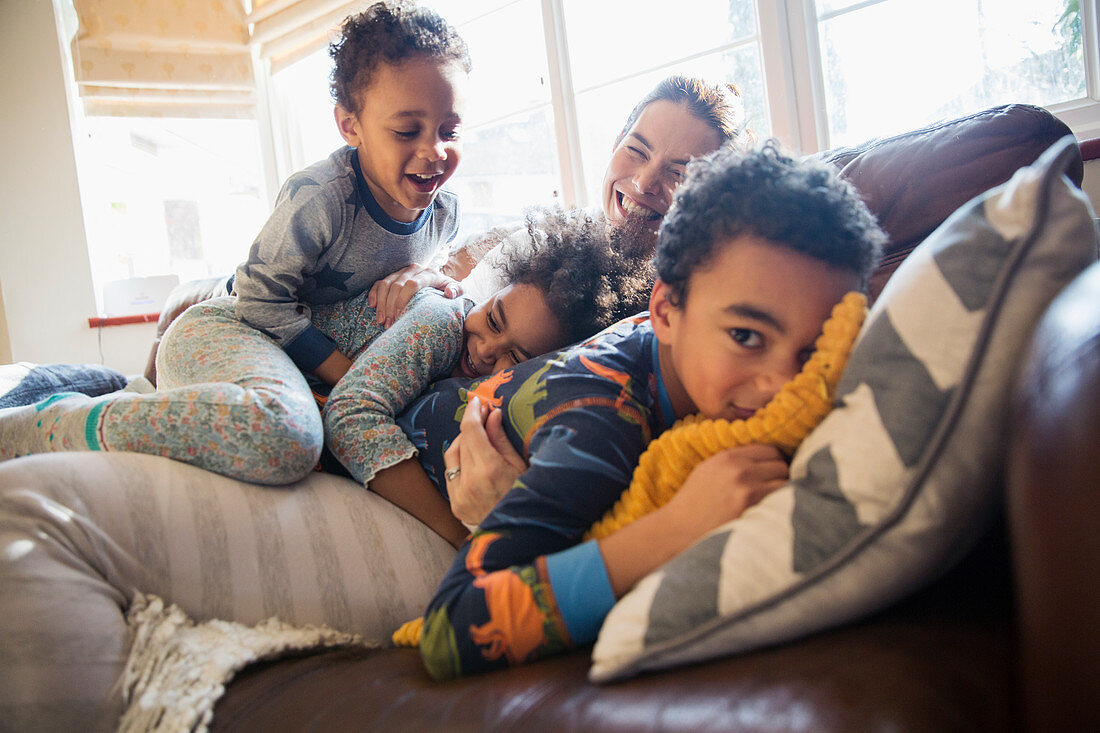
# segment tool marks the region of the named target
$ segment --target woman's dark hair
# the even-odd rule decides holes
[[[750,148],[756,141],[755,133],[748,129],[744,104],[737,87],[732,84],[709,84],[701,78],[673,75],[661,81],[635,105],[628,117],[618,139],[624,138],[647,106],[658,101],[667,101],[685,106],[695,117],[708,124],[720,137],[722,145],[744,150]]]
[[[532,248],[529,255],[516,257],[499,266],[508,284],[529,284],[538,287],[544,294],[548,307],[557,317],[569,344],[591,336],[621,319],[646,310],[654,279],[654,274],[649,253],[635,244],[634,239],[609,226],[603,217],[594,217],[582,211],[566,212],[560,209],[534,209],[527,213],[527,230]]]
[[[680,305],[686,296],[690,276],[710,262],[720,245],[745,235],[756,237],[857,274],[865,289],[887,238],[855,189],[824,164],[787,156],[775,141],[767,141],[759,150],[745,154],[724,148],[690,162],[684,183],[676,190],[672,204],[659,229],[655,261],[658,275],[670,288],[672,304]]]
[[[362,12],[348,17],[341,26],[341,37],[330,45],[329,53],[334,62],[330,87],[332,97],[336,104],[355,114],[360,111],[359,93],[370,85],[374,72],[380,63],[395,65],[415,56],[455,62],[468,74],[472,67],[466,43],[452,26],[436,13],[406,0],[388,0],[371,5]]]

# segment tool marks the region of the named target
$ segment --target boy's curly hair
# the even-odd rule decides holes
[[[421,56],[456,63],[468,74],[472,67],[466,43],[452,26],[432,10],[417,6],[409,0],[386,0],[375,3],[362,12],[349,16],[342,25],[340,38],[329,45],[329,53],[334,63],[331,75],[330,92],[335,103],[356,115],[360,110],[359,93],[370,85],[374,72],[380,63],[395,65],[413,56]]]
[[[510,284],[531,284],[541,289],[551,311],[556,314],[569,344],[591,336],[619,320],[647,309],[654,278],[650,256],[645,247],[637,246],[629,233],[609,226],[603,217],[595,217],[583,211],[566,212],[560,209],[533,209],[527,213],[527,229],[532,247],[530,254],[498,265],[505,279]]]
[[[887,238],[853,186],[839,178],[834,171],[823,164],[797,159],[782,152],[777,142],[770,140],[754,152],[741,153],[725,148],[690,162],[684,183],[675,192],[673,203],[659,230],[655,262],[658,276],[669,286],[673,304],[683,303],[691,275],[709,263],[720,244],[745,235],[762,238],[830,265],[857,273],[865,290]]]

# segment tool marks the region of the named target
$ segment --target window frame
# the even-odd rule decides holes
[[[830,148],[822,65],[814,0],[776,0],[772,3],[756,0],[759,15],[766,4],[776,16],[762,32],[762,54],[765,60],[765,78],[769,82],[768,103],[773,115],[776,110],[787,113],[772,121],[774,134],[786,143],[807,154]],[[1083,51],[1085,64],[1086,97],[1046,106],[1048,110],[1067,124],[1078,138],[1100,135],[1100,33],[1098,27],[1100,16],[1100,0],[1080,0]],[[890,0],[866,0],[851,7],[852,11]],[[810,99],[809,109],[797,102],[802,99]],[[772,94],[770,83],[775,79],[776,93]],[[800,45],[795,39],[804,40]]]
[[[756,35],[762,66],[765,102],[772,135],[791,148],[806,155],[830,148],[817,18],[813,0],[754,0],[757,23]],[[561,181],[562,203],[567,207],[592,206],[597,192],[588,191],[583,165],[576,99],[579,91],[575,88],[570,64],[563,0],[540,0],[549,74],[551,100]],[[1046,107],[1066,123],[1080,139],[1100,135],[1100,0],[1080,0],[1086,83],[1086,97]],[[259,101],[257,116],[261,133],[261,146],[269,204],[273,204],[281,181],[294,172],[290,167],[289,129],[270,97],[270,66],[253,51]],[[854,6],[858,9],[889,0],[866,0]],[[669,61],[670,66],[685,59]]]

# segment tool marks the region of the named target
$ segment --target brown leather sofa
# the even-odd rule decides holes
[[[1011,465],[1007,467],[1005,515],[965,560],[928,588],[871,618],[794,642],[752,653],[601,686],[587,682],[588,649],[528,666],[444,683],[432,682],[412,649],[336,651],[251,666],[235,678],[215,710],[212,731],[324,730],[447,731],[907,731],[1100,730],[1100,532],[1100,483],[1095,455],[1100,442],[1100,264],[1081,276],[1048,311],[1018,390]],[[891,238],[886,257],[872,284],[873,296],[915,245],[967,200],[1002,182],[1069,130],[1043,109],[1013,104],[894,137],[821,154],[861,191]],[[183,285],[161,318],[159,334],[184,306],[217,290],[220,280]],[[1079,164],[1070,177],[1080,186],[1083,171]]]

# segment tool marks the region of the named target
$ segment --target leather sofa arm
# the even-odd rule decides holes
[[[1100,707],[1095,703],[1100,687],[1100,521],[1100,263],[1093,265],[1060,294],[1041,321],[1020,379],[1013,418],[1011,456],[1008,471],[1008,507],[1018,607],[1021,699],[1029,731],[1100,730]]]
[[[169,294],[158,320],[156,334],[147,359],[144,375],[152,384],[156,386],[156,354],[162,338],[168,327],[182,312],[195,303],[214,297],[227,294],[226,285],[229,276],[222,276],[189,281],[177,285]]]

